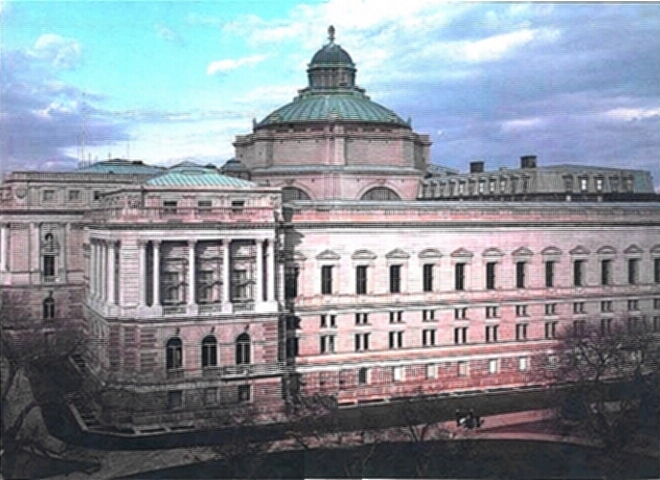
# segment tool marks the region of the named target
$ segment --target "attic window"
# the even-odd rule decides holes
[[[243,200],[233,200],[231,203],[232,210],[235,211],[242,211],[245,205],[245,201]]]
[[[181,174],[190,176],[197,175],[203,175],[205,172],[199,170],[189,169],[187,170],[183,170],[180,172]]]

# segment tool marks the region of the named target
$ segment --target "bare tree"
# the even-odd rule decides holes
[[[575,433],[586,435],[613,453],[620,452],[623,447],[630,446],[645,436],[639,434],[655,429],[657,437],[658,418],[659,378],[660,337],[641,318],[626,320],[576,323],[573,328],[562,332],[556,346],[548,357],[542,360],[546,367],[544,371],[551,387],[550,391],[557,399],[559,419]]]

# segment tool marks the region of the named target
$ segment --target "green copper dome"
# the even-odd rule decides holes
[[[294,99],[294,101],[274,111],[258,124],[257,128],[283,124],[314,123],[332,121],[390,124],[409,127],[396,113],[370,100],[369,97],[358,91],[347,91],[332,93],[303,93]]]
[[[292,102],[274,111],[254,127],[258,129],[283,124],[317,123],[331,121],[396,125],[410,128],[409,124],[405,122],[394,112],[370,100],[361,88],[355,86],[355,77],[356,69],[349,54],[334,42],[335,27],[328,28],[329,42],[316,52],[307,70],[309,86],[299,92]]]

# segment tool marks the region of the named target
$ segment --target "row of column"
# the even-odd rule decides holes
[[[116,269],[116,253],[118,248],[118,243],[113,241],[93,240],[90,243],[91,247],[89,281],[89,288],[91,297],[109,304],[115,304],[116,293],[115,289],[116,281],[115,275]]]
[[[0,224],[0,272],[8,271],[8,264],[9,226],[8,224]]]
[[[273,240],[256,240],[256,259],[255,302],[261,302],[264,298],[263,284],[267,284],[265,301],[273,301],[276,297],[275,287],[274,244]],[[195,253],[197,240],[188,240],[188,282],[187,303],[191,305],[195,304],[196,280],[196,261]],[[161,262],[160,253],[161,240],[152,240],[153,261],[152,288],[153,305],[160,305],[161,301],[160,294],[160,266]],[[230,247],[231,239],[224,239],[222,243],[222,303],[228,303],[230,296]],[[147,259],[146,248],[149,241],[140,241],[138,245],[139,249],[139,270],[140,286],[139,305],[144,307],[147,303],[146,295],[147,279],[146,263]],[[264,242],[267,242],[267,252],[266,279],[263,278],[263,256]]]

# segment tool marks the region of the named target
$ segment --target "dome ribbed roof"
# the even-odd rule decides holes
[[[313,57],[309,67],[311,68],[315,66],[344,64],[350,66],[354,65],[350,55],[338,45],[333,43],[329,43],[321,48]]]
[[[326,122],[332,120],[348,122],[362,122],[392,124],[409,127],[409,125],[405,122],[394,112],[370,100],[366,95],[353,91],[338,93],[312,94],[296,97],[294,101],[274,111],[258,124],[256,128],[281,124]]]

